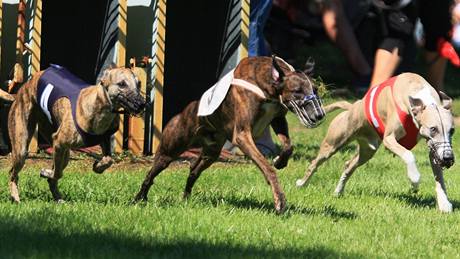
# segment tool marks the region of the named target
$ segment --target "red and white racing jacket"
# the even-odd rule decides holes
[[[378,106],[379,96],[383,89],[387,87],[391,87],[391,95],[400,121],[403,126],[406,133],[405,135],[399,139],[397,139],[398,143],[405,147],[406,149],[411,150],[417,143],[417,141],[419,130],[410,114],[402,110],[396,102],[394,98],[393,86],[398,76],[395,76],[376,86],[370,88],[366,94],[364,98],[364,102],[365,114],[368,121],[374,128],[381,138],[383,138],[385,130],[385,126],[383,122],[378,113],[377,104]]]

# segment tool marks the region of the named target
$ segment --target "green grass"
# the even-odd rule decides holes
[[[271,192],[257,168],[251,163],[216,163],[204,173],[197,183],[190,201],[183,201],[181,195],[188,172],[188,164],[177,163],[160,175],[151,190],[148,203],[144,205],[129,205],[149,167],[146,163],[133,164],[128,161],[117,163],[102,176],[90,172],[92,160],[79,158],[71,161],[59,185],[68,203],[59,205],[52,202],[46,181],[38,176],[39,168],[49,165],[50,159],[30,159],[21,173],[20,183],[22,203],[18,205],[8,202],[7,175],[7,159],[1,160],[3,171],[0,177],[3,186],[0,190],[0,257],[104,257],[126,258],[131,257],[298,257],[459,257],[460,209],[460,178],[457,164],[446,172],[447,189],[456,210],[450,216],[436,211],[434,184],[427,158],[427,149],[422,141],[415,150],[422,177],[420,193],[411,194],[403,163],[384,149],[379,150],[374,159],[357,170],[348,184],[345,196],[335,199],[332,194],[345,160],[351,157],[356,148],[351,145],[339,152],[320,169],[306,188],[295,188],[295,180],[302,176],[306,167],[316,152],[330,120],[336,114],[331,114],[320,128],[313,130],[303,129],[292,115],[288,117],[295,149],[294,158],[287,167],[279,172],[279,178],[288,199],[288,209],[284,215],[279,216],[274,213]],[[458,132],[453,141],[458,143]],[[460,149],[455,144],[457,155]]]
[[[178,257],[195,258],[207,257],[224,258],[246,257],[325,258],[451,258],[460,257],[460,178],[458,163],[445,172],[445,176],[449,197],[454,206],[454,213],[442,214],[436,208],[434,182],[427,156],[427,146],[422,140],[414,150],[422,177],[419,194],[411,194],[403,163],[382,147],[372,160],[358,169],[349,182],[343,197],[335,199],[332,194],[346,160],[350,159],[356,149],[354,145],[348,145],[322,166],[306,188],[295,188],[295,180],[302,177],[309,162],[316,154],[330,121],[338,113],[332,113],[318,129],[304,129],[292,115],[288,116],[295,152],[287,168],[280,171],[278,175],[288,201],[288,209],[282,216],[274,213],[271,191],[257,168],[250,162],[216,163],[207,170],[197,182],[191,199],[185,202],[181,197],[188,172],[188,163],[176,163],[161,174],[150,191],[148,204],[134,206],[128,203],[136,193],[150,165],[125,159],[116,164],[101,176],[91,172],[92,160],[79,156],[73,157],[59,185],[68,203],[58,204],[52,202],[46,181],[38,177],[40,168],[50,166],[52,161],[42,156],[29,160],[20,175],[20,183],[22,204],[10,204],[7,181],[8,158],[0,159],[0,258],[20,257],[47,258],[100,258]],[[346,67],[339,60],[332,70],[320,66],[318,71],[325,83],[333,83],[337,88],[348,83],[343,79],[348,77]],[[449,70],[448,87],[454,95],[457,91],[458,71]],[[455,153],[460,154],[460,130],[453,137]],[[317,55],[334,56],[335,50],[318,47]],[[456,114],[460,113],[460,101],[456,101],[454,107]]]

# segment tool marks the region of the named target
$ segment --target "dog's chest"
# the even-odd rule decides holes
[[[280,110],[280,107],[278,103],[272,102],[266,102],[268,103],[263,103],[260,108],[252,127],[252,133],[255,138],[257,138],[262,135],[265,129],[278,114]]]

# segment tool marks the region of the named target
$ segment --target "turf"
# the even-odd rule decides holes
[[[210,167],[197,182],[191,200],[182,200],[182,193],[188,173],[188,163],[177,162],[158,177],[150,192],[148,203],[129,205],[151,164],[142,160],[125,157],[101,176],[91,172],[92,160],[80,155],[74,156],[59,184],[67,202],[61,205],[52,202],[46,181],[39,177],[39,168],[50,166],[51,160],[45,154],[28,160],[20,176],[22,204],[10,204],[7,182],[8,157],[0,159],[2,171],[0,175],[0,257],[65,258],[142,258],[146,257],[191,258],[211,257],[216,258],[255,257],[270,258],[459,258],[460,208],[460,179],[458,163],[445,172],[448,193],[455,210],[450,214],[442,214],[436,208],[434,183],[427,156],[427,147],[423,141],[414,150],[422,176],[420,192],[411,194],[403,163],[382,147],[372,160],[358,169],[350,180],[343,197],[335,199],[332,194],[345,163],[356,150],[355,145],[348,145],[321,167],[308,187],[298,189],[294,181],[302,176],[311,159],[316,155],[320,142],[336,112],[328,115],[326,120],[318,129],[304,129],[292,115],[288,116],[295,152],[287,168],[280,170],[278,175],[288,201],[287,211],[281,216],[274,213],[271,190],[256,167],[248,161],[217,163]],[[460,154],[460,130],[453,137],[455,154]],[[332,73],[322,79],[327,83],[335,80]],[[448,79],[453,90],[458,77]],[[455,101],[456,113],[460,112],[460,102]],[[451,72],[450,76],[458,76],[457,72]]]
[[[295,151],[294,157],[287,168],[278,173],[287,197],[289,207],[284,215],[278,216],[274,213],[270,188],[265,183],[261,174],[253,164],[248,162],[228,163],[217,163],[207,170],[199,180],[189,201],[183,201],[181,195],[188,172],[188,163],[177,163],[160,175],[151,190],[148,203],[134,206],[129,204],[149,167],[149,163],[120,162],[103,175],[91,173],[91,160],[78,157],[70,163],[61,182],[61,189],[67,199],[67,204],[55,204],[51,200],[46,181],[38,177],[39,169],[48,165],[51,160],[43,158],[29,159],[20,179],[22,203],[18,205],[8,202],[6,159],[2,160],[3,170],[0,179],[4,187],[0,189],[0,250],[2,257],[157,257],[406,257],[458,257],[460,214],[456,209],[451,215],[441,214],[436,209],[433,181],[426,155],[426,147],[420,142],[415,151],[422,177],[421,188],[418,194],[411,194],[402,161],[383,149],[379,150],[374,159],[357,170],[347,187],[345,197],[333,198],[332,193],[344,163],[356,151],[353,145],[347,146],[320,169],[306,188],[300,189],[293,184],[302,174],[315,153],[328,125],[328,120],[319,129],[308,130],[301,127],[293,116],[289,116]],[[455,208],[460,208],[460,178],[457,164],[446,172],[447,189]]]

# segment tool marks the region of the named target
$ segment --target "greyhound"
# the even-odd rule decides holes
[[[29,145],[37,125],[39,125],[39,132],[47,141],[51,143],[54,150],[53,157],[53,170],[41,169],[40,176],[47,178],[50,190],[55,201],[62,202],[62,196],[58,189],[58,181],[62,176],[63,171],[68,163],[70,149],[101,144],[103,158],[93,164],[93,171],[100,174],[112,164],[110,137],[118,129],[119,121],[119,114],[115,112],[122,107],[129,114],[140,114],[146,104],[137,87],[138,81],[130,69],[123,68],[106,69],[98,84],[91,86],[75,76],[66,69],[57,65],[51,65],[48,69],[38,72],[20,88],[10,109],[8,118],[9,122],[9,134],[12,145],[12,151],[9,187],[12,201],[19,202],[18,174],[24,165]]]
[[[358,142],[358,153],[350,160],[346,164],[335,191],[335,195],[340,195],[344,192],[345,184],[356,168],[367,162],[375,153],[382,142],[385,147],[398,156],[406,163],[408,177],[414,190],[418,189],[420,174],[416,166],[415,158],[411,150],[417,143],[420,138],[426,139],[429,150],[429,156],[431,165],[436,183],[437,203],[439,210],[443,212],[452,212],[452,205],[448,200],[443,177],[443,167],[448,168],[454,164],[454,155],[451,144],[451,138],[454,132],[453,117],[451,111],[452,99],[442,92],[437,93],[435,89],[422,77],[413,73],[403,73],[369,89],[363,100],[359,100],[352,104],[342,101],[326,106],[325,110],[330,111],[341,108],[346,110],[333,119],[330,125],[326,136],[322,142],[319,152],[308,168],[304,177],[296,182],[299,187],[306,184],[319,166],[346,144],[354,140]]]
[[[255,146],[254,139],[260,136],[265,128],[270,124],[280,140],[282,147],[281,153],[274,160],[275,168],[280,169],[285,167],[293,151],[288,132],[288,127],[285,115],[288,110],[294,112],[303,124],[308,127],[315,127],[320,123],[325,114],[320,99],[315,92],[316,85],[306,73],[294,70],[290,65],[281,59],[274,57],[252,57],[243,59],[236,68],[223,78],[235,78],[229,81],[227,93],[221,94],[222,100],[212,113],[201,113],[201,103],[207,101],[207,93],[215,95],[213,87],[201,97],[201,102],[193,101],[180,113],[171,119],[164,129],[159,148],[156,151],[153,166],[146,176],[133,202],[147,201],[147,195],[155,177],[185,150],[191,147],[202,147],[202,152],[199,158],[191,164],[189,176],[187,180],[183,196],[186,198],[190,196],[194,184],[203,170],[209,167],[218,157],[222,147],[227,139],[231,140],[233,144],[238,146],[261,170],[267,182],[271,186],[274,199],[275,210],[279,213],[284,211],[286,204],[285,196],[279,184],[275,171]],[[313,71],[311,62],[307,72]]]

